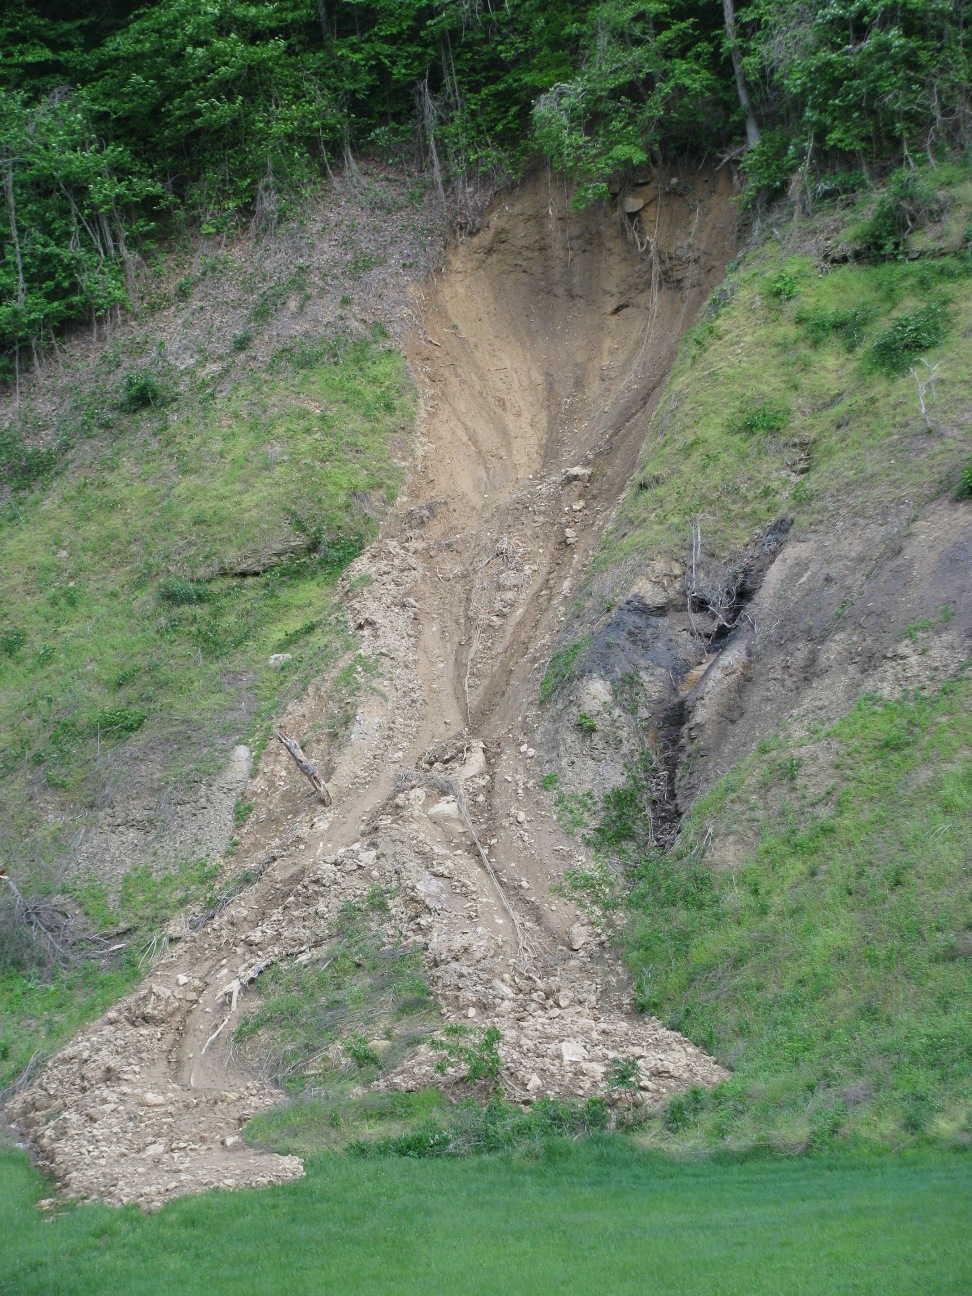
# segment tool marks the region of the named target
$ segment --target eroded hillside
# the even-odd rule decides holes
[[[969,438],[965,388],[942,384],[935,426],[927,426],[893,373],[874,379],[841,334],[842,304],[813,297],[837,256],[792,231],[781,253],[756,250],[695,323],[737,250],[738,216],[726,170],[658,173],[623,197],[624,216],[598,206],[570,212],[562,189],[542,174],[494,202],[479,233],[460,242],[414,302],[406,347],[422,405],[407,482],[379,537],[341,577],[341,597],[356,638],[354,656],[314,679],[280,716],[327,778],[334,805],[322,807],[276,742],[266,747],[244,798],[251,807],[219,901],[171,926],[144,985],[82,1034],[8,1102],[8,1114],[71,1193],[149,1204],[209,1186],[264,1183],[301,1174],[300,1160],[247,1147],[240,1134],[249,1118],[280,1103],[280,1090],[369,1081],[387,1092],[441,1085],[456,1093],[476,1057],[511,1099],[640,1099],[689,1123],[711,1089],[732,1095],[735,1039],[683,1005],[683,1035],[634,1010],[615,942],[629,894],[645,904],[629,953],[639,1003],[673,1021],[687,949],[718,988],[732,973],[718,958],[719,913],[711,879],[748,880],[767,814],[783,832],[788,796],[765,790],[812,766],[798,827],[810,832],[835,779],[827,763],[849,734],[825,734],[865,693],[890,698],[953,679],[968,656],[970,509],[954,497]],[[857,324],[872,351],[929,289],[917,266]],[[958,266],[927,281],[946,295],[959,359],[968,286],[944,226],[936,256]],[[348,987],[365,968],[380,991],[368,1011],[347,1012]],[[318,1004],[314,1042],[286,1034],[298,1003]],[[779,750],[780,773],[737,762]],[[949,738],[955,762],[967,760],[967,737]],[[346,969],[341,1011],[331,966]],[[812,756],[789,748],[825,735]],[[944,919],[961,947],[959,910]]]
[[[720,278],[733,246],[734,215],[728,177],[657,177],[638,230],[598,210],[574,216],[544,176],[496,204],[482,233],[458,247],[421,304],[409,348],[424,403],[415,463],[406,491],[379,542],[350,567],[343,585],[369,683],[345,742],[328,742],[325,729],[335,681],[325,677],[283,715],[283,725],[305,735],[333,790],[334,809],[322,811],[295,780],[282,749],[268,748],[247,797],[255,805],[239,850],[245,860],[274,857],[258,883],[196,933],[169,930],[172,944],[143,988],[70,1046],[12,1106],[15,1119],[36,1129],[46,1159],[73,1190],[147,1202],[222,1181],[258,1182],[295,1173],[297,1164],[234,1147],[237,1128],[256,1109],[276,1100],[272,1089],[243,1077],[231,1054],[237,991],[274,962],[322,958],[340,925],[342,906],[387,890],[386,934],[426,949],[428,976],[448,1020],[504,1025],[502,1079],[511,1096],[600,1092],[612,1057],[640,1055],[645,1090],[660,1096],[691,1083],[711,1083],[723,1074],[704,1054],[659,1026],[636,1021],[600,971],[602,945],[574,908],[549,895],[571,861],[572,845],[547,812],[527,734],[534,676],[569,607],[568,597],[636,459],[645,424],[684,330]],[[432,1078],[432,1058],[421,1048],[388,1074],[385,1084],[412,1087]]]

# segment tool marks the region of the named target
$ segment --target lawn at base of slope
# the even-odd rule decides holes
[[[640,1153],[618,1135],[575,1144],[550,1140],[529,1160],[474,1158],[432,1163],[402,1159],[362,1162],[334,1155],[309,1160],[303,1181],[258,1192],[217,1192],[173,1202],[153,1216],[95,1205],[71,1206],[46,1219],[34,1207],[48,1187],[20,1152],[0,1150],[0,1293],[4,1296],[196,1296],[269,1296],[378,1294],[551,1296],[604,1290],[615,1296],[699,1296],[916,1294],[942,1296],[972,1291],[972,1158],[962,1155],[875,1159],[707,1161],[686,1163]]]

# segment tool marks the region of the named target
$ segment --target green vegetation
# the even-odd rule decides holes
[[[247,1124],[246,1137],[249,1144],[288,1154],[315,1156],[326,1150],[343,1152],[356,1159],[400,1158],[419,1159],[458,1158],[506,1151],[521,1157],[542,1157],[550,1140],[579,1139],[606,1131],[609,1113],[604,1100],[560,1101],[545,1098],[525,1109],[494,1094],[485,1104],[473,1098],[449,1101],[440,1090],[427,1089],[411,1093],[371,1091],[339,1094],[310,1091],[284,1106],[255,1117]]]
[[[215,746],[262,723],[285,694],[349,642],[333,592],[334,579],[374,532],[376,513],[394,497],[400,471],[389,453],[390,438],[413,417],[414,398],[402,357],[375,340],[322,346],[314,363],[292,368],[284,358],[267,374],[243,380],[216,402],[190,394],[160,415],[141,369],[106,377],[101,390],[77,397],[112,421],[111,433],[78,445],[70,471],[0,512],[0,628],[0,726],[5,734],[0,791],[7,851],[16,857],[57,848],[58,818],[37,795],[38,786],[53,793],[63,814],[95,792],[112,765],[113,751],[135,735],[142,750],[168,747],[167,761],[210,759]],[[252,699],[243,729],[229,718],[245,691]],[[126,407],[137,392],[139,412],[122,416],[110,411],[115,390]],[[286,649],[293,657],[286,671],[274,671],[268,657]],[[374,501],[367,513],[354,501],[364,497]]]
[[[577,202],[603,198],[658,156],[733,149],[745,131],[751,196],[781,190],[798,175],[807,198],[867,188],[866,173],[911,157],[940,156],[968,141],[970,36],[960,0],[869,0],[795,8],[785,0],[748,0],[729,23],[719,6],[697,0],[507,0],[507,4],[389,0],[321,5],[313,0],[213,0],[202,7],[182,0],[97,0],[75,14],[38,0],[11,0],[0,19],[0,173],[4,190],[0,226],[6,251],[0,263],[0,346],[5,375],[19,381],[23,355],[49,342],[52,330],[125,304],[133,287],[137,254],[163,229],[194,219],[204,233],[224,234],[240,216],[254,215],[258,229],[278,222],[293,195],[327,176],[335,160],[362,149],[394,163],[419,163],[462,210],[477,176],[511,174],[538,151],[578,182]],[[920,184],[902,178],[869,222],[866,246],[880,255],[894,249],[929,204]],[[377,263],[364,250],[354,259],[357,274]],[[263,300],[254,318],[276,307]]]
[[[0,910],[0,1093],[20,1075],[34,1057],[45,1059],[89,1021],[97,1017],[138,982],[155,950],[163,943],[162,928],[171,915],[193,904],[209,905],[218,897],[214,889],[217,870],[203,859],[158,874],[142,866],[123,877],[118,899],[112,903],[104,887],[96,882],[77,882],[58,900],[69,905],[87,937],[73,947],[74,958],[45,967],[32,934],[11,923],[8,909]]]
[[[555,652],[552,656],[540,686],[540,697],[541,703],[545,702],[571,678],[575,667],[587,651],[592,643],[592,637],[588,635]]]
[[[0,901],[0,1090],[37,1054],[44,1056],[134,984],[160,942],[166,919],[188,904],[217,904],[210,861],[184,862],[162,872],[145,866],[128,871],[115,895],[82,878],[66,886],[61,862],[78,814],[129,761],[148,761],[172,784],[212,771],[230,742],[257,736],[284,699],[352,646],[335,591],[335,579],[373,534],[382,509],[394,496],[400,471],[389,453],[390,441],[413,417],[414,397],[403,359],[376,338],[324,343],[294,366],[285,355],[219,397],[190,383],[179,397],[162,361],[138,359],[126,368],[110,352],[64,418],[59,469],[0,511],[0,724],[5,736],[0,765],[0,839],[5,863],[26,897],[70,930],[70,959],[54,958],[35,928],[19,919],[5,889]],[[337,694],[349,705],[359,685],[353,657]],[[241,827],[253,806],[239,800],[233,819]],[[289,652],[286,669],[273,670],[269,657]]]
[[[238,1056],[293,1094],[309,1088],[333,1101],[349,1089],[379,1078],[384,1068],[393,1066],[439,1023],[439,1011],[429,991],[419,951],[399,946],[383,929],[383,915],[388,906],[383,892],[377,886],[363,904],[345,903],[339,922],[340,938],[318,960],[302,964],[296,961],[275,965],[258,982],[260,1002],[241,1022],[234,1036]]]
[[[972,678],[968,671],[933,695],[915,694],[893,702],[864,697],[840,723],[800,742],[768,741],[693,807],[676,846],[667,853],[645,847],[637,777],[609,806],[594,844],[622,855],[629,869],[626,889],[585,873],[567,879],[600,912],[628,912],[625,942],[640,1004],[722,1059],[734,1074],[713,1092],[693,1091],[647,1125],[646,1138],[692,1145],[741,1147],[764,1143],[782,1149],[831,1148],[846,1142],[888,1148],[926,1141],[966,1146],[972,1142],[972,906],[966,870],[972,821]],[[711,867],[729,841],[731,867]]]
[[[529,1158],[358,1159],[327,1155],[308,1161],[306,1178],[292,1185],[258,1192],[215,1192],[175,1201],[154,1215],[93,1205],[67,1206],[50,1218],[32,1208],[48,1188],[19,1151],[0,1152],[0,1291],[6,1296],[101,1296],[107,1292],[154,1296],[163,1289],[185,1296],[269,1296],[284,1291],[449,1294],[524,1292],[558,1296],[604,1289],[622,1296],[719,1292],[721,1296],[920,1296],[969,1290],[972,1272],[967,1244],[972,1167],[967,1158],[902,1158],[874,1163],[847,1160],[683,1164],[640,1153],[615,1136],[576,1144],[548,1138]]]
[[[856,495],[864,481],[872,498],[931,498],[956,479],[966,452],[960,437],[928,436],[910,369],[921,358],[938,365],[931,428],[947,427],[961,417],[972,390],[972,339],[957,324],[972,311],[972,266],[963,231],[972,213],[972,181],[967,167],[943,167],[922,174],[946,215],[938,225],[919,224],[902,240],[899,258],[836,264],[791,255],[775,240],[766,242],[736,266],[685,343],[664,399],[653,418],[633,487],[597,557],[596,570],[612,567],[633,554],[686,556],[692,519],[698,520],[704,553],[736,554],[782,515],[793,518],[798,529],[842,497]],[[858,249],[879,196],[859,201],[850,212],[829,211],[844,226],[836,242]]]

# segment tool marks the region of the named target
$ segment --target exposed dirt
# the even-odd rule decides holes
[[[406,493],[380,539],[347,573],[344,590],[363,658],[379,666],[363,687],[353,726],[339,752],[310,742],[335,796],[333,810],[318,806],[277,743],[267,749],[247,795],[255,804],[238,860],[280,852],[261,880],[198,933],[170,931],[170,945],[146,984],[54,1058],[39,1078],[11,1100],[7,1114],[71,1193],[155,1207],[168,1197],[216,1185],[253,1185],[301,1174],[299,1160],[249,1151],[238,1136],[250,1113],[279,1101],[278,1093],[237,1069],[230,1042],[251,979],[262,965],[287,957],[312,958],[336,931],[341,904],[379,883],[395,889],[386,928],[425,949],[431,982],[448,1020],[500,1025],[504,1091],[513,1096],[602,1094],[611,1057],[638,1057],[642,1090],[650,1100],[725,1075],[710,1057],[658,1023],[629,1013],[624,983],[603,953],[603,938],[549,889],[580,856],[551,816],[532,745],[539,675],[593,547],[632,470],[650,414],[682,333],[721,277],[735,240],[729,178],[704,174],[685,178],[660,176],[634,230],[599,210],[567,215],[562,188],[540,176],[491,208],[480,234],[457,247],[415,310],[418,323],[407,344],[424,402],[415,465]],[[320,730],[331,699],[323,679],[285,714],[283,725],[302,736]],[[407,1089],[431,1081],[431,1059],[421,1051],[384,1081]]]

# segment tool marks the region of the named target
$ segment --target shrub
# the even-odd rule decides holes
[[[623,1092],[636,1092],[639,1087],[639,1080],[640,1072],[638,1057],[618,1058],[611,1059],[608,1068],[607,1078],[608,1088]]]
[[[785,426],[789,418],[789,411],[786,407],[775,405],[767,401],[762,401],[743,415],[738,424],[739,430],[750,435],[766,435],[781,431]]]
[[[972,457],[968,458],[962,467],[959,485],[956,496],[957,500],[967,500],[972,499]]]
[[[0,431],[0,480],[17,490],[27,489],[48,477],[54,469],[59,457],[57,447],[28,447],[14,431]]]
[[[162,383],[156,373],[150,367],[128,371],[124,378],[119,403],[120,408],[127,412],[136,412],[150,408],[158,408],[170,402],[172,398],[167,386]]]
[[[815,346],[833,338],[842,341],[848,350],[855,350],[862,342],[864,329],[874,314],[873,309],[863,305],[829,311],[800,311],[796,317],[796,322],[802,326],[811,344]]]
[[[783,302],[791,300],[799,294],[799,282],[795,275],[788,271],[781,269],[770,278],[766,286],[766,294],[771,298]]]
[[[939,304],[931,304],[901,316],[873,342],[869,356],[871,366],[888,376],[895,377],[906,373],[913,358],[937,346],[944,340],[947,330],[947,321],[944,307]]]
[[[157,593],[160,600],[175,606],[194,604],[205,602],[209,599],[209,590],[202,584],[183,577],[168,577],[159,582]]]
[[[888,257],[898,253],[904,240],[919,226],[929,219],[939,216],[943,206],[942,201],[914,169],[903,169],[892,174],[877,202],[870,218],[863,227],[860,234],[861,245],[875,256]]]
[[[483,1079],[495,1084],[498,1080],[501,1061],[498,1047],[501,1037],[499,1029],[493,1026],[479,1032],[454,1023],[446,1027],[441,1038],[429,1042],[432,1050],[440,1055],[434,1069],[439,1074],[446,1074],[450,1066],[457,1064],[465,1066],[466,1070],[464,1078],[471,1085]]]
[[[11,657],[15,657],[25,645],[27,641],[27,637],[24,631],[17,627],[5,627],[0,630],[0,655]]]
[[[138,709],[118,706],[103,709],[99,712],[92,727],[103,734],[117,735],[127,735],[137,732],[142,726],[147,718],[147,713]]]

